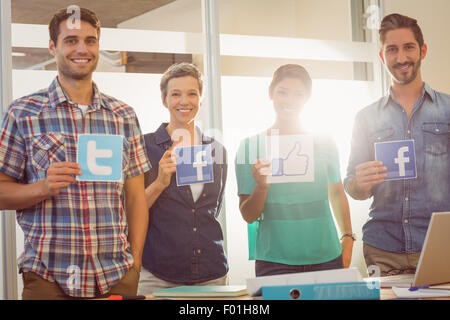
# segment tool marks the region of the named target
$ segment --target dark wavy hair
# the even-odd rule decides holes
[[[60,32],[60,23],[72,17],[73,13],[67,10],[67,8],[62,8],[55,13],[49,24],[49,32],[50,38],[56,46],[58,36]],[[85,8],[80,8],[80,20],[85,21],[91,24],[97,31],[97,35],[99,39],[100,36],[100,22],[95,13]]]
[[[381,45],[384,44],[387,32],[392,30],[404,28],[411,29],[417,42],[421,49],[424,43],[424,39],[421,28],[419,26],[416,19],[411,18],[400,14],[394,13],[384,17],[381,23],[379,31],[379,37]]]

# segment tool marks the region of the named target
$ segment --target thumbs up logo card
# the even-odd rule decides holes
[[[174,151],[176,154],[176,161],[177,165],[176,170],[176,174],[177,186],[188,185],[200,183],[210,183],[214,181],[211,145],[201,145],[175,148]]]
[[[400,141],[395,141],[375,143],[375,159],[378,161],[382,161],[387,168],[387,178],[384,180],[399,180],[415,178],[417,177],[415,156],[414,140],[404,140]]]
[[[269,136],[267,140],[267,154],[271,163],[271,174],[267,178],[268,183],[308,182],[314,182],[314,156],[313,137],[310,135],[283,135],[281,136]]]
[[[123,142],[123,137],[118,135],[100,135],[82,134],[78,136],[77,159],[77,163],[81,165],[82,175],[76,177],[78,181],[97,181],[120,182],[122,181],[122,164]]]

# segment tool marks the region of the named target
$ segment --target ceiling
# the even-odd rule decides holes
[[[83,0],[11,0],[11,18],[13,23],[48,24],[56,10],[67,7],[70,5],[77,5],[81,7],[85,7],[95,12],[100,20],[103,27],[116,27],[119,23],[165,5],[175,0]]]

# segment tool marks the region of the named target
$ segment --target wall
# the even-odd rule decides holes
[[[351,41],[350,0],[281,0],[275,1],[247,0],[243,1],[235,0],[221,0],[219,4],[219,20],[221,33],[273,37],[293,37],[314,39]],[[317,61],[270,59],[260,59],[241,57],[221,56],[222,75],[241,76],[245,75],[260,76],[271,76],[277,66],[287,63],[299,63],[307,67],[313,78],[328,79],[352,79],[353,73],[353,63],[328,61],[324,64]],[[126,21],[119,24],[118,28],[143,29],[200,33],[202,29],[202,22],[200,0],[179,0]],[[197,56],[193,59],[202,68],[202,56]],[[320,12],[320,20],[316,14]]]
[[[334,40],[347,40],[351,39],[350,10],[350,0],[305,0],[301,1],[295,0],[279,0],[275,1],[247,0],[243,1],[237,0],[222,0],[219,1],[221,33],[269,36],[299,37],[306,38]],[[202,32],[201,8],[199,0],[179,0],[118,24],[118,28],[129,28],[171,31],[196,32]]]

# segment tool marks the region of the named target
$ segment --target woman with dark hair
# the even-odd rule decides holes
[[[214,139],[204,136],[195,124],[195,118],[202,104],[201,98],[203,89],[201,72],[191,63],[180,63],[171,66],[163,75],[160,84],[162,103],[170,114],[170,123],[162,123],[156,131],[144,136],[148,156],[152,166],[146,179],[146,198],[149,209],[149,226],[143,254],[139,290],[139,294],[149,294],[156,290],[183,285],[226,285],[227,279],[228,265],[223,246],[223,234],[218,218],[222,202],[227,173],[226,153],[224,147]],[[214,182],[177,186],[176,175],[177,166],[175,158],[174,148],[195,146],[211,144]]]
[[[314,181],[268,184],[267,177],[270,172],[270,164],[266,152],[266,141],[275,135],[283,136],[308,134],[301,125],[299,116],[311,94],[312,81],[307,71],[296,63],[282,66],[275,71],[269,90],[269,97],[273,102],[276,118],[273,126],[264,132],[245,139],[241,142],[236,158],[236,173],[241,214],[248,224],[249,250],[249,258],[255,261],[255,272],[257,276],[314,271],[349,267],[351,260],[353,244],[355,237],[352,231],[348,201],[341,181],[338,151],[332,139],[326,136],[313,135],[314,171]],[[330,208],[330,204],[342,235],[340,243]]]

